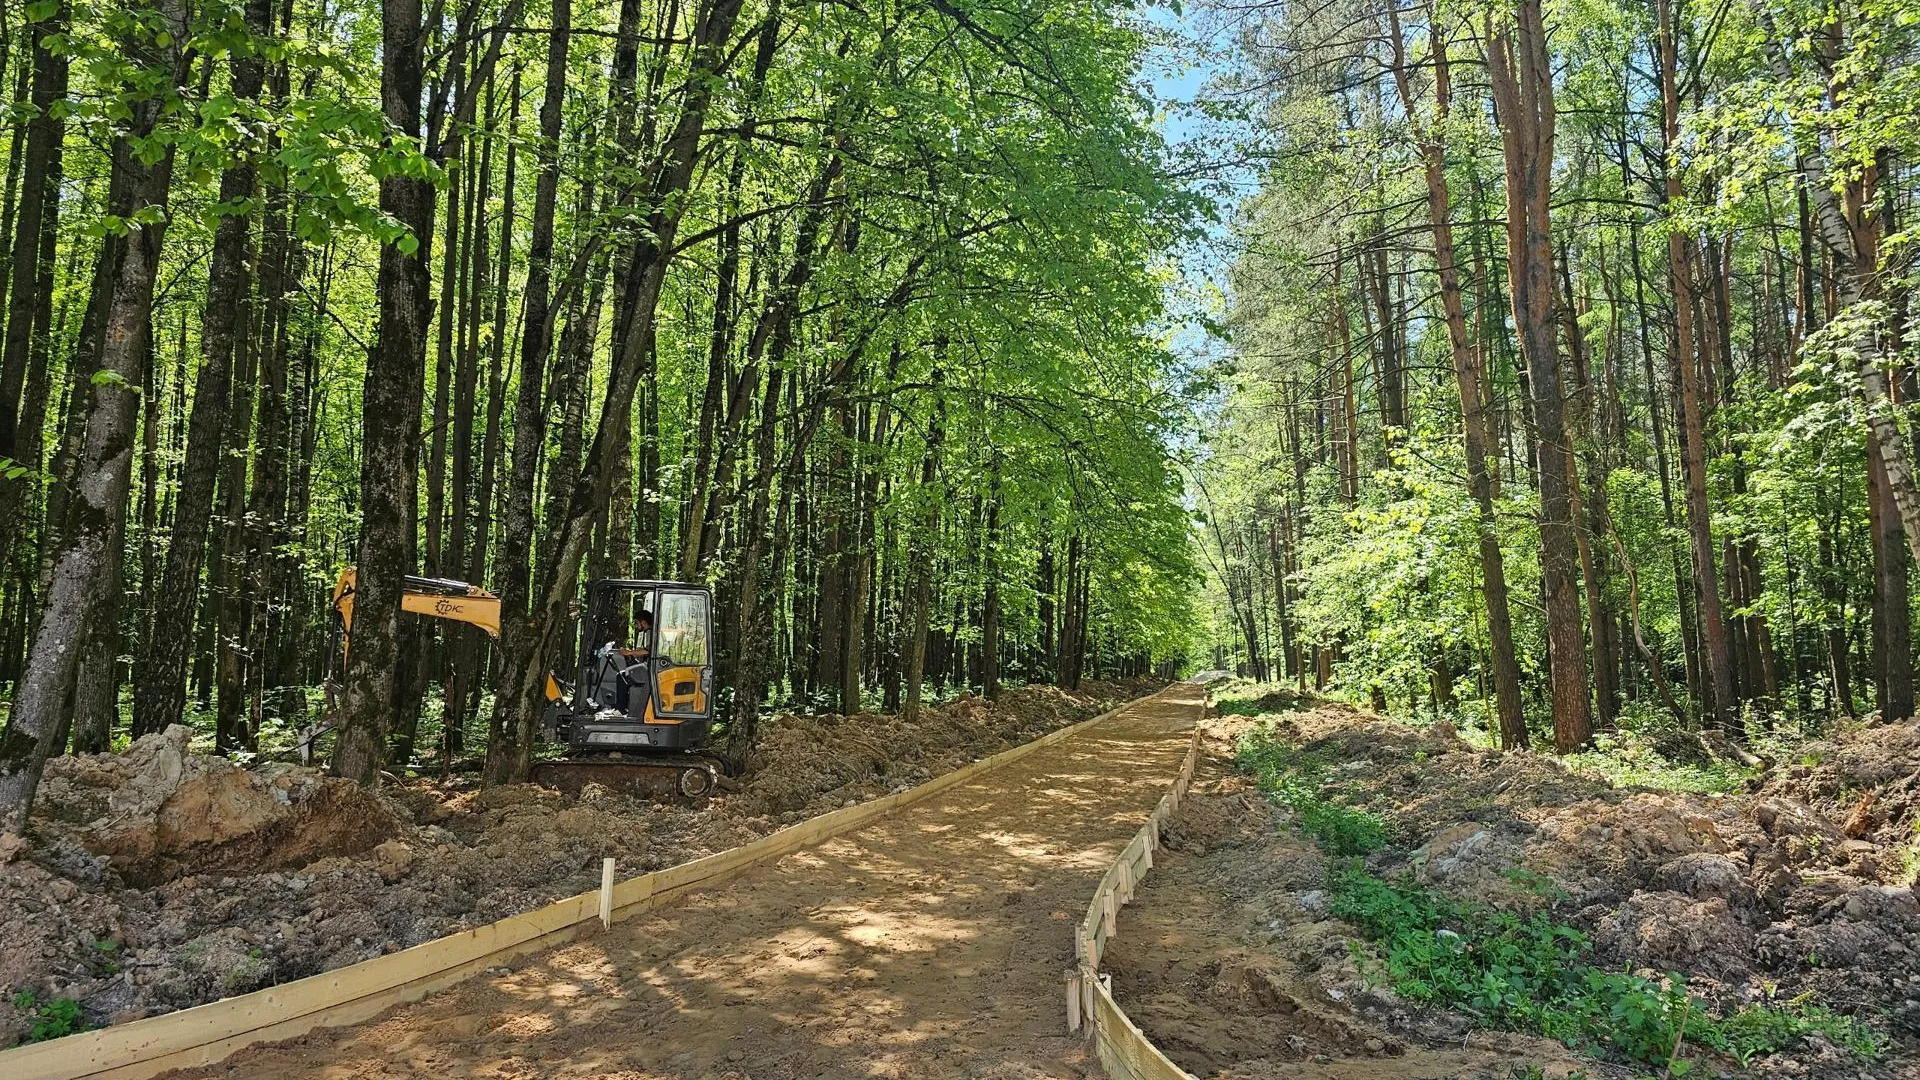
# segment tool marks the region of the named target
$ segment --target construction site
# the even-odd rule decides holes
[[[880,716],[783,722],[770,731],[756,765],[704,802],[638,800],[601,789],[389,787],[376,794],[293,767],[242,770],[159,737],[52,772],[35,843],[3,866],[7,980],[76,998],[105,1023],[0,1054],[7,1077],[623,1077],[665,1080],[888,1077],[969,1080],[1621,1077],[1647,1075],[1628,1044],[1548,1039],[1396,988],[1391,956],[1340,901],[1342,866],[1311,803],[1275,796],[1247,757],[1248,738],[1276,733],[1331,769],[1341,806],[1382,816],[1384,840],[1364,857],[1369,873],[1577,926],[1594,969],[1683,977],[1702,1016],[1731,1017],[1758,1003],[1844,1002],[1764,1048],[1679,1031],[1661,1074],[1832,1078],[1915,1076],[1920,913],[1884,838],[1911,828],[1920,742],[1907,725],[1862,730],[1819,765],[1784,767],[1728,797],[1676,796],[1584,775],[1545,755],[1502,753],[1281,690],[1211,702],[1202,686],[1183,682],[1098,712],[1142,687],[1097,687],[1106,699],[1034,688],[930,709],[916,727]],[[16,999],[8,1020],[17,1037],[47,1017]],[[895,752],[859,757],[878,738]]]

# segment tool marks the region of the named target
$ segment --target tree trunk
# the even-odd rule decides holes
[[[65,50],[47,48],[46,39],[66,33],[71,16],[69,3],[61,2],[46,18],[26,24],[26,35],[32,46],[31,116],[25,124],[24,169],[26,179],[13,223],[4,344],[0,348],[0,455],[20,460],[19,435],[21,424],[39,424],[40,418],[21,409],[21,394],[28,379],[36,336],[44,340],[48,332],[43,315],[51,271],[50,246],[43,241],[56,233],[59,219],[59,191],[63,174],[64,117],[53,105],[67,97],[70,63]],[[8,548],[28,485],[21,481],[0,482],[0,539]]]
[[[1550,211],[1555,117],[1551,73],[1539,0],[1519,0],[1514,9],[1515,25],[1489,34],[1488,66],[1500,120],[1507,181],[1507,230],[1512,312],[1526,362],[1538,445],[1543,589],[1546,607],[1556,751],[1567,754],[1590,742],[1591,724],[1577,568],[1577,553],[1568,484],[1569,449],[1564,428],[1554,308],[1554,274]]]
[[[138,387],[146,367],[153,295],[164,240],[172,150],[149,162],[134,153],[134,141],[149,138],[161,119],[162,101],[132,93],[125,133],[112,142],[108,211],[129,222],[140,212],[160,211],[158,219],[104,239],[95,264],[95,285],[74,363],[75,370],[95,372],[76,393],[86,397],[85,423],[57,547],[49,562],[43,619],[36,633],[0,746],[0,835],[23,832],[45,760],[65,739],[83,643],[94,618],[113,616],[103,611],[120,551],[114,544],[124,528],[137,423]],[[171,39],[167,45],[154,44],[158,35],[134,34],[120,50],[137,71],[181,85],[186,79],[179,48],[187,36],[186,13],[177,0],[167,0],[158,14]]]
[[[525,595],[534,602],[519,609],[503,601],[502,669],[497,703],[504,739],[489,748],[488,778],[524,777],[530,764],[531,736],[541,701],[548,658],[575,591],[575,583],[596,517],[605,504],[613,473],[614,437],[630,411],[644,360],[654,347],[654,317],[687,201],[682,197],[692,184],[712,93],[732,55],[726,48],[740,9],[740,0],[706,0],[695,15],[693,50],[680,114],[661,151],[642,204],[648,216],[629,260],[630,272],[621,307],[625,314],[592,447],[573,486],[564,516],[548,526],[557,536],[540,570],[537,589]],[[558,126],[560,101],[554,98],[553,125]]]
[[[532,586],[528,561],[532,546],[535,477],[547,441],[542,387],[552,342],[554,314],[549,297],[554,222],[559,178],[557,152],[562,131],[566,62],[571,30],[571,0],[555,0],[536,156],[535,203],[523,296],[521,349],[512,446],[498,560],[501,583],[501,667],[494,712],[490,720],[485,772],[488,783],[509,783],[524,778],[530,765],[532,719],[515,711],[537,709],[537,694],[523,690],[551,647],[530,608]],[[522,701],[508,700],[517,691]]]
[[[155,599],[154,616],[135,665],[133,734],[137,737],[180,722],[185,706],[193,622],[207,550],[211,514],[227,430],[233,359],[244,322],[242,310],[248,289],[247,262],[252,220],[247,212],[223,215],[216,227],[209,266],[207,302],[202,314],[201,363],[191,412],[165,567]],[[222,175],[219,198],[225,205],[242,205],[256,192],[258,168],[250,151],[239,157]],[[264,68],[259,57],[237,52],[232,61],[234,97],[242,101],[257,99],[264,82]],[[246,5],[250,31],[268,33],[267,4],[253,0]]]
[[[1513,638],[1508,591],[1494,505],[1495,480],[1492,464],[1496,459],[1486,400],[1486,374],[1482,357],[1471,343],[1454,244],[1442,135],[1450,113],[1451,94],[1450,69],[1445,40],[1440,36],[1429,4],[1436,113],[1433,126],[1420,134],[1421,150],[1438,276],[1454,374],[1464,421],[1469,490],[1476,503],[1482,598],[1486,608],[1488,636],[1500,745],[1507,750],[1529,746],[1520,690],[1520,675]],[[1389,5],[1397,84],[1404,109],[1412,116],[1414,108],[1409,86],[1397,7]]]
[[[1708,677],[1701,681],[1710,694],[1709,710],[1717,725],[1737,737],[1741,734],[1733,712],[1732,667],[1711,532],[1711,513],[1706,486],[1705,428],[1696,355],[1695,300],[1691,277],[1691,239],[1683,230],[1671,229],[1668,244],[1674,300],[1673,362],[1680,391],[1687,513],[1699,631]],[[1679,108],[1675,35],[1669,0],[1658,0],[1659,63],[1666,146],[1677,146],[1679,139]],[[1672,207],[1684,198],[1678,162],[1667,165],[1664,196]]]
[[[1877,168],[1866,168],[1861,176],[1849,178],[1837,193],[1818,137],[1802,140],[1803,152],[1798,159],[1802,182],[1801,189],[1812,203],[1814,226],[1832,261],[1840,309],[1884,298],[1885,289],[1878,256],[1884,222],[1873,210]],[[1878,448],[1891,502],[1914,559],[1920,562],[1920,483],[1916,482],[1909,448],[1897,422],[1889,392],[1881,339],[1886,326],[1875,319],[1861,319],[1852,341],[1870,437]],[[1769,39],[1768,56],[1782,84],[1792,84],[1793,72],[1784,41],[1767,12],[1760,17]],[[1845,28],[1836,23],[1830,31],[1836,40]]]
[[[919,511],[909,539],[909,576],[903,625],[906,637],[901,649],[904,658],[905,674],[901,715],[909,721],[916,720],[922,705],[927,658],[928,631],[930,620],[932,569],[941,500],[937,485],[940,477],[941,455],[945,435],[943,400],[936,395],[933,420],[930,426],[920,473]],[[942,372],[936,366],[931,379],[937,393],[942,381]]]
[[[1873,617],[1876,688],[1876,704],[1885,720],[1903,720],[1914,716],[1914,692],[1908,552],[1901,542],[1901,526],[1889,487],[1884,461],[1876,442],[1868,440],[1869,481],[1868,490],[1869,528],[1873,561]]]
[[[368,786],[376,784],[386,759],[386,740],[400,695],[399,604],[410,557],[416,514],[415,495],[426,334],[432,300],[429,268],[435,195],[431,182],[395,172],[380,181],[380,208],[408,230],[409,249],[396,240],[380,245],[378,339],[368,358],[362,401],[361,519],[358,539],[355,620],[341,700],[340,732],[333,756],[333,771]],[[424,43],[419,0],[387,0],[383,8],[382,93],[386,119],[401,136],[420,136]]]
[[[999,578],[1000,524],[1000,496],[996,470],[994,488],[987,501],[983,545],[983,575],[985,579],[985,592],[983,602],[981,652],[981,683],[984,695],[990,699],[997,699],[1000,691],[1001,611],[1001,595]]]

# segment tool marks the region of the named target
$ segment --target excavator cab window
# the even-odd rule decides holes
[[[659,713],[664,716],[702,716],[708,712],[707,698],[710,687],[710,615],[708,593],[676,590],[669,587],[659,591],[655,615],[655,664],[658,670],[656,681]]]

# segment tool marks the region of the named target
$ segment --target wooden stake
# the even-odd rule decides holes
[[[1074,970],[1070,970],[1065,973],[1065,985],[1067,1016],[1067,1026],[1069,1033],[1078,1032],[1082,1021],[1082,998],[1079,974]]]
[[[603,858],[601,886],[599,896],[599,917],[604,929],[610,929],[613,906],[613,893],[615,878],[615,859],[611,857]]]

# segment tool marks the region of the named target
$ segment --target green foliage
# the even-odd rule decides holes
[[[97,977],[105,977],[118,973],[120,969],[120,954],[121,942],[112,938],[95,939],[91,946],[92,953],[89,966]]]
[[[1706,539],[1737,640],[1765,626],[1764,657],[1739,658],[1771,673],[1735,683],[1756,724],[1808,728],[1874,708],[1870,645],[1874,607],[1860,350],[1877,347],[1886,370],[1915,362],[1903,298],[1920,279],[1920,235],[1911,216],[1882,215],[1864,228],[1872,281],[1857,289],[1818,274],[1834,231],[1813,212],[1827,192],[1847,203],[1913,200],[1915,175],[1886,165],[1920,154],[1920,17],[1912,0],[1762,0],[1723,13],[1672,5],[1680,102],[1670,135],[1657,90],[1619,73],[1654,70],[1659,38],[1652,7],[1609,0],[1544,4],[1558,118],[1551,157],[1556,322],[1569,369],[1567,418],[1582,516],[1581,587],[1587,619],[1615,627],[1624,697],[1658,701],[1642,670],[1657,664],[1687,710],[1687,667],[1699,668],[1690,528],[1682,445],[1705,449]],[[1484,730],[1492,675],[1480,532],[1490,533],[1501,559],[1522,682],[1545,677],[1536,472],[1521,351],[1503,259],[1506,173],[1486,86],[1452,78],[1442,119],[1435,42],[1463,69],[1485,61],[1480,11],[1443,4],[1402,23],[1402,40],[1346,34],[1340,10],[1282,0],[1257,9],[1220,82],[1246,119],[1245,141],[1268,150],[1237,218],[1214,396],[1196,471],[1207,518],[1193,539],[1209,562],[1207,644],[1239,664],[1317,648],[1331,660],[1331,695]],[[1675,337],[1669,240],[1704,274],[1698,319],[1699,433],[1677,407]],[[1489,407],[1495,491],[1484,530],[1469,491],[1453,333]],[[1444,298],[1428,202],[1430,180],[1444,183],[1461,293]],[[1651,658],[1643,658],[1619,618],[1632,608]],[[1551,719],[1529,693],[1530,728],[1543,732]],[[1893,416],[1913,431],[1910,394]],[[1430,148],[1445,161],[1435,176],[1424,170]]]
[[[1838,1014],[1804,997],[1785,1003],[1749,1005],[1722,1019],[1689,991],[1683,975],[1656,978],[1599,969],[1587,962],[1592,946],[1584,934],[1539,912],[1523,917],[1406,882],[1385,881],[1350,863],[1333,874],[1333,913],[1353,924],[1369,940],[1390,987],[1416,1002],[1460,1009],[1487,1026],[1535,1032],[1599,1054],[1647,1067],[1672,1067],[1670,1076],[1688,1075],[1692,1064],[1675,1057],[1687,1043],[1730,1054],[1744,1065],[1816,1033],[1865,1061],[1879,1060],[1891,1046],[1886,1037],[1855,1018]]]
[[[1575,772],[1599,777],[1616,786],[1695,794],[1727,794],[1742,790],[1753,773],[1730,761],[1707,758],[1690,739],[1690,734],[1676,729],[1670,716],[1662,710],[1641,706],[1626,710],[1616,731],[1596,735],[1591,749],[1564,756],[1561,760]]]
[[[23,990],[13,996],[11,1003],[15,1009],[35,1014],[34,1022],[24,1037],[24,1041],[30,1043],[56,1039],[86,1029],[79,1001],[64,996],[43,1000],[32,990]]]
[[[1242,738],[1238,751],[1238,764],[1255,775],[1262,789],[1292,810],[1302,831],[1320,843],[1331,855],[1366,855],[1386,845],[1389,825],[1375,813],[1342,804],[1330,795],[1324,774],[1325,763],[1274,737],[1270,728],[1260,728]]]
[[[1214,707],[1220,714],[1256,717],[1282,714],[1301,707],[1307,700],[1288,687],[1275,684],[1236,683],[1215,691],[1210,696]]]
[[[1744,1066],[1755,1059],[1792,1044],[1804,1036],[1817,1033],[1836,1046],[1863,1060],[1876,1061],[1886,1056],[1892,1046],[1890,1038],[1855,1017],[1837,1013],[1815,1002],[1810,995],[1803,995],[1782,1003],[1758,1003],[1744,1006],[1719,1024],[1720,1048],[1731,1054]]]

